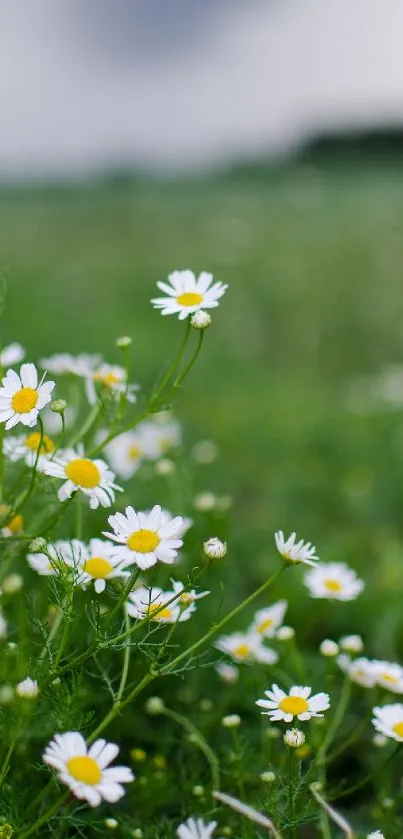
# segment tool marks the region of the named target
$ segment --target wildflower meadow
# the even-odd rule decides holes
[[[72,301],[67,313],[42,311],[40,353],[29,351],[43,301],[35,298],[31,315],[8,278],[2,289],[0,420],[0,645],[0,838],[117,836],[136,839],[264,839],[400,838],[403,815],[403,702],[400,473],[403,376],[397,359],[401,336],[396,324],[395,365],[377,361],[369,339],[349,367],[349,352],[363,297],[348,308],[338,310],[337,348],[330,330],[321,332],[330,298],[336,308],[338,293],[319,291],[304,336],[309,376],[293,347],[298,314],[301,247],[292,220],[303,204],[305,243],[318,276],[337,254],[342,231],[355,258],[362,254],[362,227],[349,227],[349,209],[357,198],[352,188],[348,208],[339,206],[339,179],[291,179],[266,202],[274,227],[282,212],[288,220],[289,250],[273,236],[276,271],[294,277],[290,286],[278,284],[270,302],[280,316],[293,310],[276,346],[275,318],[256,279],[233,280],[223,253],[200,270],[168,264],[143,284],[120,331],[108,342],[101,328],[97,347],[93,323],[87,342],[85,324],[92,321],[97,282]],[[241,221],[236,189],[222,212],[220,240],[242,244],[252,233]],[[367,330],[377,337],[389,311],[371,284]],[[195,209],[184,193],[173,207],[184,223]],[[137,356],[136,337],[143,325],[142,351],[149,354],[144,377]],[[251,179],[246,197],[252,217],[261,198]],[[113,275],[105,306],[115,329]],[[366,236],[370,255],[387,259],[380,243]],[[53,340],[59,329],[72,340],[49,347],[46,329]],[[352,302],[348,281],[339,283],[339,295]],[[392,185],[382,216],[398,201]],[[236,336],[225,328],[236,305]],[[367,220],[366,235],[383,219]],[[170,185],[160,208],[169,211]],[[19,308],[23,309],[22,327],[16,335]],[[22,284],[32,296],[30,275]]]

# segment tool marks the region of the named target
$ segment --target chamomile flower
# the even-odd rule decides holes
[[[34,465],[37,455],[38,448],[41,442],[40,457],[52,454],[55,448],[55,442],[47,435],[43,433],[42,444],[40,432],[33,431],[28,434],[16,437],[8,436],[4,439],[3,450],[4,454],[12,463],[23,459],[30,466]]]
[[[385,839],[384,835],[381,831],[377,830],[375,832],[371,832],[371,833],[367,835],[367,839]]]
[[[111,506],[115,498],[115,491],[122,489],[114,481],[115,475],[103,460],[96,459],[92,460],[86,457],[82,447],[78,447],[76,451],[69,449],[60,452],[51,460],[44,462],[43,471],[49,476],[61,479],[65,481],[58,492],[58,497],[61,502],[66,501],[74,492],[79,491],[88,497],[91,509],[96,509],[100,506],[105,507]]]
[[[244,633],[236,632],[230,635],[219,637],[214,646],[221,651],[228,654],[236,663],[243,663],[250,664],[254,662],[269,664],[274,664],[278,659],[277,653],[262,643],[262,637],[255,633]]]
[[[38,383],[38,375],[35,365],[31,363],[21,364],[20,375],[10,368],[1,382],[3,386],[0,389],[0,423],[5,423],[6,431],[20,423],[31,428],[36,424],[40,410],[51,401],[51,393],[56,384],[52,381]]]
[[[181,516],[173,517],[156,504],[150,512],[137,512],[130,506],[126,508],[125,514],[117,513],[109,517],[108,521],[114,532],[103,534],[117,543],[115,554],[125,560],[129,559],[144,570],[154,565],[159,561],[171,565],[176,559],[178,550],[182,545],[183,520]]]
[[[387,737],[395,740],[399,742],[403,742],[403,704],[399,703],[394,703],[381,706],[377,706],[373,708],[373,712],[374,716],[372,722],[376,730]]]
[[[213,275],[203,271],[197,279],[194,273],[190,270],[176,271],[169,275],[170,285],[164,282],[157,282],[158,288],[165,293],[167,297],[156,298],[151,301],[155,307],[161,310],[162,315],[178,314],[180,321],[199,310],[214,308],[219,305],[219,300],[226,292],[228,286],[220,282],[213,283]]]
[[[25,351],[21,345],[17,343],[13,343],[7,346],[1,351],[0,356],[0,363],[2,368],[6,369],[14,365],[19,363],[24,357]]]
[[[311,696],[312,688],[305,686],[293,686],[287,694],[274,683],[271,690],[265,691],[265,695],[267,699],[258,700],[256,704],[265,709],[262,713],[268,715],[271,721],[279,721],[292,722],[295,716],[301,721],[306,721],[314,717],[322,717],[324,712],[330,707],[330,702],[328,694],[321,693]]]
[[[121,366],[102,363],[86,377],[86,390],[89,403],[93,405],[97,402],[97,387],[103,389],[111,395],[117,397],[125,393],[128,402],[132,403],[136,403],[136,392],[140,386],[136,384],[127,384],[127,370]]]
[[[117,557],[112,543],[105,540],[97,539],[91,539],[88,545],[81,542],[75,558],[77,574],[77,584],[85,588],[93,582],[96,593],[102,593],[105,589],[106,584],[109,580],[119,578],[127,578],[131,574],[126,569],[132,564],[130,560],[122,560]]]
[[[59,375],[66,375],[71,374],[86,378],[90,376],[92,372],[101,362],[101,356],[97,354],[86,354],[84,353],[74,356],[68,353],[59,353],[47,358],[43,358],[40,362],[41,367],[54,374]]]
[[[69,541],[61,540],[47,544],[46,548],[47,554],[40,552],[27,554],[27,561],[31,568],[37,572],[40,576],[49,576],[61,574],[68,572],[72,574],[76,582],[77,579],[77,569],[83,543],[79,540],[73,539]]]
[[[274,637],[278,628],[280,627],[283,621],[288,605],[286,600],[281,600],[269,607],[258,610],[255,614],[253,622],[250,628],[251,632],[255,632],[265,638]]]
[[[174,591],[164,591],[160,588],[156,587],[139,587],[130,593],[127,603],[127,611],[130,616],[137,619],[143,619],[147,617],[152,620],[162,623],[173,623],[188,620],[195,608],[193,605],[185,610],[181,610],[177,602],[173,600],[174,596]]]
[[[373,665],[375,674],[376,682],[379,686],[384,688],[394,693],[403,694],[403,668],[400,664],[384,661],[374,660]]]
[[[191,817],[177,828],[177,835],[178,839],[211,839],[217,826],[217,822],[210,822],[208,823],[199,818],[195,819]]]
[[[115,473],[120,477],[127,480],[131,478],[137,471],[141,465],[145,456],[145,452],[142,437],[138,430],[132,430],[123,433],[106,445],[105,450],[106,455]]]
[[[47,747],[43,755],[44,762],[57,770],[59,780],[70,788],[76,798],[85,800],[93,807],[98,806],[102,800],[112,803],[116,802],[123,796],[125,791],[122,784],[133,782],[134,777],[130,769],[122,766],[108,767],[118,754],[119,750],[118,746],[107,742],[103,739],[98,739],[88,748],[84,739],[79,732],[67,732],[60,734],[56,734]]]
[[[210,594],[210,591],[197,592],[193,589],[189,591],[185,591],[185,586],[181,581],[177,581],[171,580],[173,592],[178,595],[178,604],[182,609],[186,609],[194,604],[198,600],[203,598]]]
[[[169,450],[177,446],[181,443],[182,435],[181,423],[168,412],[161,412],[160,416],[157,414],[153,420],[147,420],[138,425],[138,433],[140,434],[145,457],[150,460],[156,460],[166,455]]]
[[[316,549],[311,543],[305,543],[302,539],[297,542],[297,536],[294,531],[286,540],[282,530],[275,532],[275,542],[278,551],[286,563],[291,564],[297,564],[302,563],[315,566],[315,561],[319,558],[315,555]]]
[[[374,662],[365,657],[359,657],[352,660],[345,653],[337,657],[337,662],[341,670],[346,673],[353,682],[367,688],[371,688],[375,685],[377,678]]]
[[[314,569],[309,570],[305,576],[304,582],[310,591],[312,597],[317,598],[323,598],[344,601],[350,601],[356,599],[364,589],[365,583],[357,577],[356,572],[344,563],[331,562],[331,563],[317,565]]]

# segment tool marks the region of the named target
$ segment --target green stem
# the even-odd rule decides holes
[[[40,661],[44,659],[47,652],[51,652],[51,643],[57,634],[63,620],[63,609],[60,609],[54,621],[50,632],[42,648],[39,658]]]
[[[113,704],[111,709],[88,739],[88,744],[92,743],[124,708],[149,684],[157,678],[157,674],[147,673],[134,689],[132,690],[124,700],[117,701]]]
[[[100,406],[97,402],[92,408],[82,425],[74,435],[70,441],[69,446],[73,449],[77,443],[82,441],[83,439],[93,426],[98,418],[100,410]]]
[[[15,736],[10,745],[4,760],[0,775],[0,787],[1,787],[6,776],[9,766],[11,757],[13,753],[18,737],[18,732]]]
[[[210,766],[212,778],[212,786],[214,790],[220,790],[220,769],[218,760],[215,754],[201,733],[194,724],[185,717],[176,712],[164,707],[163,714],[179,724],[188,732],[192,739],[191,741],[194,745],[198,746],[205,756]]]
[[[26,830],[19,834],[18,839],[26,839],[37,831],[39,827],[40,827],[50,820],[56,813],[68,797],[69,793],[64,793],[51,807]]]
[[[29,499],[34,489],[37,475],[37,468],[42,447],[43,442],[44,430],[43,422],[40,415],[38,415],[38,421],[40,428],[40,437],[32,472],[30,483],[26,491],[22,493],[17,500],[13,510],[14,515],[20,512]],[[3,524],[3,521],[0,522],[0,528]]]
[[[176,666],[191,655],[219,632],[235,617],[246,607],[248,606],[271,586],[277,579],[285,569],[285,564],[280,569],[267,580],[250,595],[216,624],[212,626],[210,630],[189,648],[175,658],[168,664],[161,668],[160,674],[165,674],[172,671]]]
[[[345,716],[346,709],[349,701],[351,690],[351,682],[348,676],[346,676],[341,692],[339,702],[337,706],[333,720],[323,741],[321,746],[318,751],[317,762],[319,765],[323,765],[325,757],[330,745],[331,744],[338,729]]]
[[[75,503],[75,531],[76,539],[81,540],[83,532],[83,500],[80,492],[76,492]]]
[[[113,618],[123,605],[126,601],[136,582],[141,573],[138,566],[130,576],[128,583],[124,587],[120,597],[119,597],[118,601],[112,609],[107,616],[106,620],[106,624],[109,624]]]
[[[124,650],[123,665],[121,677],[118,692],[116,698],[116,702],[120,703],[123,694],[126,686],[129,668],[131,649],[130,645],[126,643]],[[125,624],[127,631],[130,627],[130,619],[128,614],[126,610],[125,615]]]
[[[348,796],[367,785],[371,780],[379,775],[380,771],[388,765],[400,751],[400,744],[397,744],[395,749],[383,762],[379,764],[366,776],[360,781],[353,786],[329,798],[330,801],[337,801]]]
[[[186,324],[186,328],[180,345],[177,353],[160,382],[156,389],[152,394],[149,403],[151,409],[154,406],[163,392],[167,383],[172,377],[180,362],[188,341],[191,327],[190,318],[188,318]]]
[[[199,332],[199,337],[197,345],[195,350],[190,360],[181,374],[176,379],[173,384],[172,391],[173,391],[179,388],[195,363],[200,352],[203,342],[205,329]]]

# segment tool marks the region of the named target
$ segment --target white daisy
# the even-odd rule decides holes
[[[37,452],[40,442],[41,435],[39,431],[34,431],[26,435],[16,437],[12,436],[7,436],[4,441],[3,446],[3,450],[4,454],[11,462],[15,462],[24,459],[28,466],[33,466],[37,456]],[[49,455],[55,450],[55,443],[48,435],[44,434],[42,440],[40,455]]]
[[[373,661],[372,661],[365,657],[361,657],[351,660],[348,655],[343,654],[337,657],[337,662],[341,670],[346,673],[353,682],[367,688],[371,688],[376,684],[377,676]]]
[[[249,664],[256,662],[267,664],[274,664],[278,659],[277,653],[262,643],[262,637],[258,634],[249,632],[245,633],[236,632],[230,635],[219,637],[214,646],[223,652],[228,654],[235,662]]]
[[[316,549],[311,543],[306,543],[301,539],[298,543],[295,531],[286,540],[282,530],[275,532],[275,541],[277,549],[280,554],[285,561],[290,564],[295,564],[302,563],[315,566],[315,561],[319,558],[315,555]]]
[[[105,448],[105,453],[113,469],[118,476],[127,480],[133,476],[141,465],[145,456],[142,438],[138,430],[132,430],[121,434],[109,443]]]
[[[178,600],[177,602],[180,608],[186,612],[191,606],[193,612],[195,608],[194,604],[196,601],[205,597],[210,594],[210,591],[197,592],[193,589],[189,591],[185,591],[185,585],[180,581],[175,581],[171,579],[173,592],[178,595]]]
[[[155,308],[161,309],[162,315],[178,314],[181,321],[189,315],[201,309],[217,308],[219,299],[225,294],[228,286],[220,282],[213,283],[213,275],[202,271],[197,280],[193,271],[187,270],[176,271],[169,275],[170,285],[164,282],[157,282],[158,288],[165,293],[167,297],[156,298],[151,301]]]
[[[46,549],[48,554],[40,553],[29,553],[27,556],[27,561],[31,568],[36,571],[39,575],[44,576],[63,574],[67,570],[73,574],[75,581],[77,580],[77,567],[83,543],[79,540],[73,539],[71,541],[63,540],[59,540],[53,543],[49,543]]]
[[[125,569],[132,564],[129,560],[122,560],[117,557],[114,545],[106,540],[96,539],[91,539],[88,545],[81,542],[75,556],[75,565],[78,575],[77,580],[77,584],[85,588],[91,583],[94,583],[94,588],[97,594],[101,593],[105,590],[106,582],[112,579],[121,578],[126,578],[130,576],[130,572]]]
[[[179,516],[174,518],[157,505],[149,512],[137,512],[130,506],[126,508],[125,514],[117,513],[109,517],[108,521],[114,532],[103,534],[117,543],[115,553],[123,559],[130,559],[134,562],[143,570],[153,566],[158,561],[171,565],[175,560],[179,549],[182,545],[183,519]]]
[[[265,691],[265,695],[269,699],[258,700],[256,704],[265,709],[262,713],[268,715],[271,721],[280,721],[291,722],[295,716],[301,721],[306,721],[314,717],[322,717],[324,712],[330,707],[330,700],[328,694],[322,692],[311,697],[312,688],[304,686],[293,686],[287,694],[274,683],[271,690]]]
[[[377,831],[371,833],[367,835],[367,839],[385,839],[384,835],[381,831],[377,830]]]
[[[1,351],[0,356],[0,363],[2,368],[6,369],[12,366],[21,362],[25,355],[25,351],[21,345],[17,343],[13,343],[7,346]]]
[[[114,483],[115,475],[104,461],[98,459],[92,460],[84,456],[83,447],[79,446],[76,451],[70,449],[58,452],[56,456],[43,464],[43,470],[47,475],[64,480],[62,487],[58,490],[58,498],[62,502],[68,499],[77,490],[88,496],[91,509],[96,509],[100,506],[105,507],[111,506],[115,498],[115,491],[123,489]]]
[[[188,620],[195,608],[193,604],[185,610],[181,610],[176,601],[170,602],[174,596],[174,591],[164,591],[158,587],[139,587],[130,593],[127,603],[127,611],[130,616],[137,619],[143,619],[146,617],[161,623],[173,623]]]
[[[39,411],[51,401],[51,393],[56,384],[52,381],[38,383],[38,377],[35,365],[31,363],[21,365],[19,376],[14,370],[9,369],[2,381],[3,387],[0,388],[0,422],[5,424],[6,431],[21,422],[25,426],[31,427],[36,424]]]
[[[376,730],[382,734],[399,742],[403,742],[403,704],[399,703],[395,703],[382,706],[377,706],[373,708],[374,715],[372,722]]]
[[[150,460],[156,460],[164,455],[172,448],[176,447],[181,443],[182,435],[182,430],[180,422],[168,412],[161,412],[160,416],[157,414],[153,420],[146,420],[138,425],[137,430],[141,437],[144,456]]]
[[[189,818],[186,822],[182,823],[177,829],[177,833],[178,839],[211,839],[217,826],[217,822],[211,822],[207,823],[200,819]]]
[[[86,377],[86,389],[88,400],[93,406],[97,400],[97,387],[102,388],[108,393],[114,396],[118,396],[126,392],[127,401],[131,403],[136,403],[136,397],[135,392],[139,389],[139,385],[135,384],[127,384],[127,370],[121,366],[102,363]]]
[[[41,367],[54,374],[62,375],[65,374],[71,374],[86,378],[91,375],[92,371],[101,363],[101,356],[97,354],[80,354],[76,356],[66,353],[59,353],[47,358],[42,359],[40,362]]]
[[[394,693],[403,694],[403,667],[396,663],[387,662],[387,661],[374,660],[373,663],[376,681],[378,685]]]
[[[286,600],[281,600],[271,606],[256,611],[250,630],[266,638],[273,637],[283,621],[288,605]]]
[[[123,796],[125,791],[122,784],[132,782],[134,777],[130,769],[122,766],[108,767],[118,754],[119,748],[114,744],[108,743],[103,739],[98,739],[88,748],[84,739],[79,732],[67,732],[62,734],[56,734],[47,747],[43,755],[43,761],[57,770],[59,780],[70,788],[76,798],[86,800],[92,806],[98,806],[102,800],[112,803],[116,802]]]
[[[314,598],[322,598],[333,599],[343,601],[350,601],[356,599],[364,589],[365,583],[357,577],[356,572],[344,563],[331,562],[330,563],[318,565],[314,568],[308,571],[304,579],[305,584]]]

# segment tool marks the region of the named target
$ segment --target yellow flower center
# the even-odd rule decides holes
[[[111,372],[107,374],[95,373],[93,377],[95,381],[99,381],[101,383],[105,386],[112,386],[119,383],[120,379],[117,374]]]
[[[141,457],[141,451],[139,447],[134,445],[132,446],[131,446],[129,450],[128,455],[131,460],[136,460]]]
[[[160,538],[155,532],[147,529],[140,529],[130,535],[127,541],[127,545],[129,549],[139,553],[149,553],[155,550],[160,543]]]
[[[342,589],[342,585],[336,580],[329,579],[324,581],[324,585],[326,589],[327,589],[331,592],[340,592]]]
[[[193,596],[188,593],[184,592],[180,597],[179,600],[180,604],[186,606],[191,603],[193,602]]]
[[[27,436],[24,441],[24,445],[31,450],[37,451],[40,443],[40,438],[41,436],[39,432],[33,432]],[[52,439],[44,433],[43,437],[40,452],[44,454],[50,453],[55,449],[55,445]]]
[[[249,655],[250,651],[250,647],[245,643],[241,643],[234,651],[235,655],[239,657],[240,658],[245,658]]]
[[[264,620],[258,625],[257,629],[260,634],[264,633],[267,629],[271,628],[274,622],[273,619],[269,618]]]
[[[403,738],[403,722],[398,722],[400,723],[395,724],[392,729],[398,736]]]
[[[394,684],[398,683],[399,679],[398,678],[387,673],[382,673],[380,677],[381,678],[385,681],[388,682],[392,684]]]
[[[178,303],[186,307],[191,307],[195,305],[199,304],[203,301],[203,297],[201,294],[194,292],[185,292],[176,298]]]
[[[95,785],[100,782],[102,774],[101,770],[97,763],[92,757],[86,756],[77,756],[67,761],[67,768],[70,775],[77,781],[90,785]]]
[[[11,509],[7,507],[7,505],[2,504],[0,507],[0,517],[5,516],[9,511],[11,515],[11,519],[5,522],[3,525],[5,527],[12,533],[19,533],[23,528],[23,517],[19,514],[12,516]]]
[[[161,607],[157,604],[149,607],[147,615],[152,619],[155,614],[155,620],[164,619],[171,619],[172,615],[172,611],[169,607],[165,607],[162,609],[159,608]]]
[[[86,488],[94,488],[100,483],[100,473],[96,465],[91,460],[84,458],[77,458],[66,465],[65,470],[67,477],[76,485]]]
[[[84,571],[94,578],[98,578],[105,579],[110,573],[114,569],[111,563],[105,559],[101,557],[92,557],[85,562]]]
[[[307,702],[304,698],[297,696],[286,696],[279,704],[279,709],[283,711],[288,714],[298,715],[307,711],[309,707]]]
[[[28,387],[23,387],[12,396],[11,404],[14,412],[23,414],[31,411],[36,405],[39,397],[37,392],[35,389]]]

